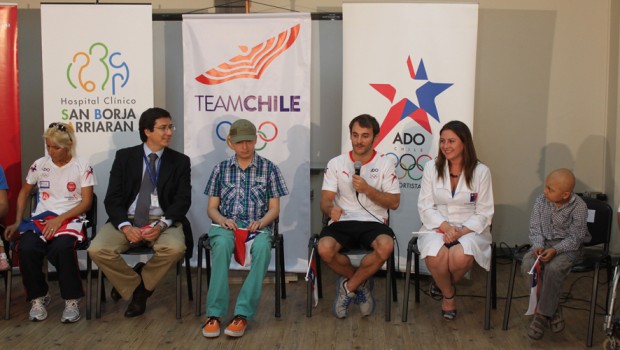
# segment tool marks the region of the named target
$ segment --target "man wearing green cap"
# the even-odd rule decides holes
[[[243,337],[248,321],[255,315],[262,289],[262,283],[267,271],[271,256],[271,225],[278,216],[280,208],[280,197],[289,193],[279,168],[270,161],[256,154],[255,147],[257,140],[256,127],[249,120],[239,119],[232,124],[227,140],[228,144],[236,154],[216,165],[208,182],[204,193],[209,196],[207,213],[213,224],[213,228],[209,232],[211,248],[212,272],[206,310],[207,319],[202,331],[204,336],[210,338],[220,336],[220,318],[227,315],[229,300],[228,270],[235,245],[234,230],[247,229],[250,235],[256,234],[251,247],[251,265],[249,274],[245,280],[238,296],[233,319],[224,332],[231,337]]]

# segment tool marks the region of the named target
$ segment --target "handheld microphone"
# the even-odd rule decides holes
[[[359,161],[355,161],[357,162],[354,162],[355,175],[356,175],[360,176],[361,166],[362,168],[362,163]],[[359,195],[359,193],[356,189],[356,197],[360,196]]]

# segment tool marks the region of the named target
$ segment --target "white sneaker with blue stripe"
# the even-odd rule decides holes
[[[346,289],[345,284],[348,279],[341,276],[337,279],[336,288],[336,298],[333,305],[333,312],[336,317],[340,319],[347,317],[348,313],[348,307],[353,300],[356,296],[356,293],[350,292]]]

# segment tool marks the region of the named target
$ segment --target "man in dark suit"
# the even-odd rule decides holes
[[[147,299],[165,274],[180,259],[187,250],[191,253],[193,246],[192,231],[186,216],[191,203],[190,159],[185,155],[168,148],[175,129],[168,111],[160,108],[150,108],[141,115],[139,122],[139,132],[143,144],[117,151],[110,174],[108,189],[104,201],[109,220],[97,234],[88,251],[91,257],[115,287],[112,297],[116,300],[120,297],[131,301],[125,313],[125,317],[135,317],[144,313]],[[153,248],[156,254],[145,264],[139,263],[132,270],[120,255],[131,247],[145,245]]]

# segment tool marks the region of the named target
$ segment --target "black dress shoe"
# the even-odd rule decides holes
[[[111,298],[116,302],[120,300],[122,297],[115,287],[113,287],[110,294]],[[133,268],[134,271],[139,275],[141,275],[142,268],[146,265],[142,262],[138,262]]]
[[[118,291],[113,287],[110,293],[110,295],[113,300],[113,301],[118,302],[122,297]]]
[[[124,315],[126,317],[135,317],[141,315],[145,312],[147,299],[151,296],[153,292],[149,291],[145,288],[143,283],[141,282],[139,286],[134,290],[132,299]]]

